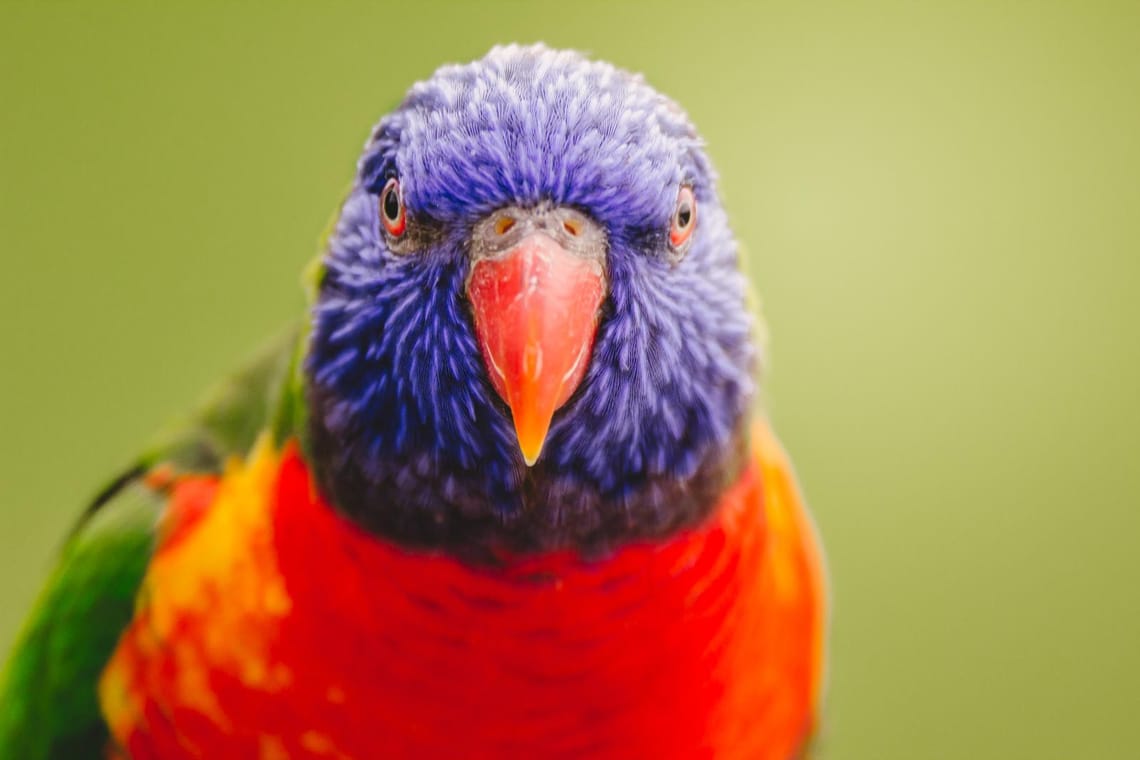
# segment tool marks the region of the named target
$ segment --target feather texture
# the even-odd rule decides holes
[[[534,552],[573,546],[599,554],[632,539],[662,536],[703,519],[740,467],[757,358],[736,245],[716,193],[714,173],[686,113],[642,80],[609,64],[539,46],[501,46],[476,63],[445,67],[412,88],[402,105],[379,123],[365,149],[354,184],[329,243],[308,361],[314,463],[321,486],[335,505],[371,530],[408,543],[467,551],[505,546]],[[487,380],[464,289],[470,272],[469,239],[473,225],[496,208],[542,204],[571,206],[595,220],[605,231],[608,292],[589,367],[578,392],[556,413],[538,465],[525,467],[507,410]],[[399,177],[412,229],[421,230],[415,249],[394,251],[379,222],[377,194],[391,177]],[[691,185],[701,207],[688,253],[678,261],[667,239],[680,186]]]
[[[759,453],[720,502],[715,521],[665,542],[630,545],[602,563],[568,551],[530,558],[501,557],[501,566],[474,566],[430,553],[416,553],[366,534],[328,509],[314,489],[309,470],[293,445],[279,454],[264,442],[245,465],[233,465],[221,480],[186,479],[177,489],[165,536],[148,573],[142,607],[102,680],[101,696],[115,735],[134,760],[183,757],[400,757],[791,758],[813,728],[823,624],[823,590],[814,537],[783,455],[765,427],[757,435]]]

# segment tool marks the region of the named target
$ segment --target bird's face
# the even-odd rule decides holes
[[[313,461],[323,488],[341,509],[380,533],[415,544],[489,548],[607,547],[631,537],[663,534],[700,518],[734,472],[752,387],[754,353],[735,245],[713,186],[712,170],[684,113],[638,78],[573,53],[512,45],[470,65],[446,67],[413,88],[399,108],[380,122],[366,148],[327,252],[307,365]]]

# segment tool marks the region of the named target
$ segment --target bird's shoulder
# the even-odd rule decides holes
[[[772,616],[788,629],[780,639],[791,644],[790,659],[799,662],[802,670],[800,683],[807,687],[807,704],[812,716],[809,734],[815,732],[819,719],[818,711],[826,681],[826,655],[825,646],[830,604],[826,562],[816,525],[802,493],[791,460],[766,419],[761,419],[753,426],[751,439],[754,461],[762,486],[759,490],[762,506],[766,550],[763,576],[759,585],[765,604],[781,610],[781,614]]]
[[[204,501],[212,479],[224,469],[226,460],[249,449],[260,435],[289,434],[299,408],[291,380],[296,368],[298,330],[290,329],[210,392],[203,402],[97,493],[80,515],[10,653],[0,679],[0,759],[103,757],[107,734],[96,697],[96,684],[120,637],[134,616],[140,590],[157,546],[189,527]]]

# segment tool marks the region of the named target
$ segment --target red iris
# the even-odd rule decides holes
[[[379,209],[382,222],[387,233],[395,238],[404,234],[407,224],[406,212],[401,194],[399,182],[396,178],[390,178],[380,193]]]
[[[674,213],[672,219],[669,237],[671,245],[675,248],[679,248],[689,241],[696,224],[696,199],[691,187],[684,186],[680,189]]]

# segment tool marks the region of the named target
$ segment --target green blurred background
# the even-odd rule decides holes
[[[91,8],[79,3],[0,5],[0,621],[0,650],[5,650],[78,506],[155,431],[302,306],[298,275],[346,185],[370,125],[439,63],[476,58],[495,42],[536,40],[583,49],[637,71],[686,106],[706,137],[774,336],[766,394],[827,541],[835,599],[828,720],[824,742],[828,758],[1121,758],[1140,753],[1140,508],[1136,432],[1140,425],[1140,11],[1087,3],[763,3],[710,6],[689,1],[648,5],[487,3],[447,6],[289,3]]]

